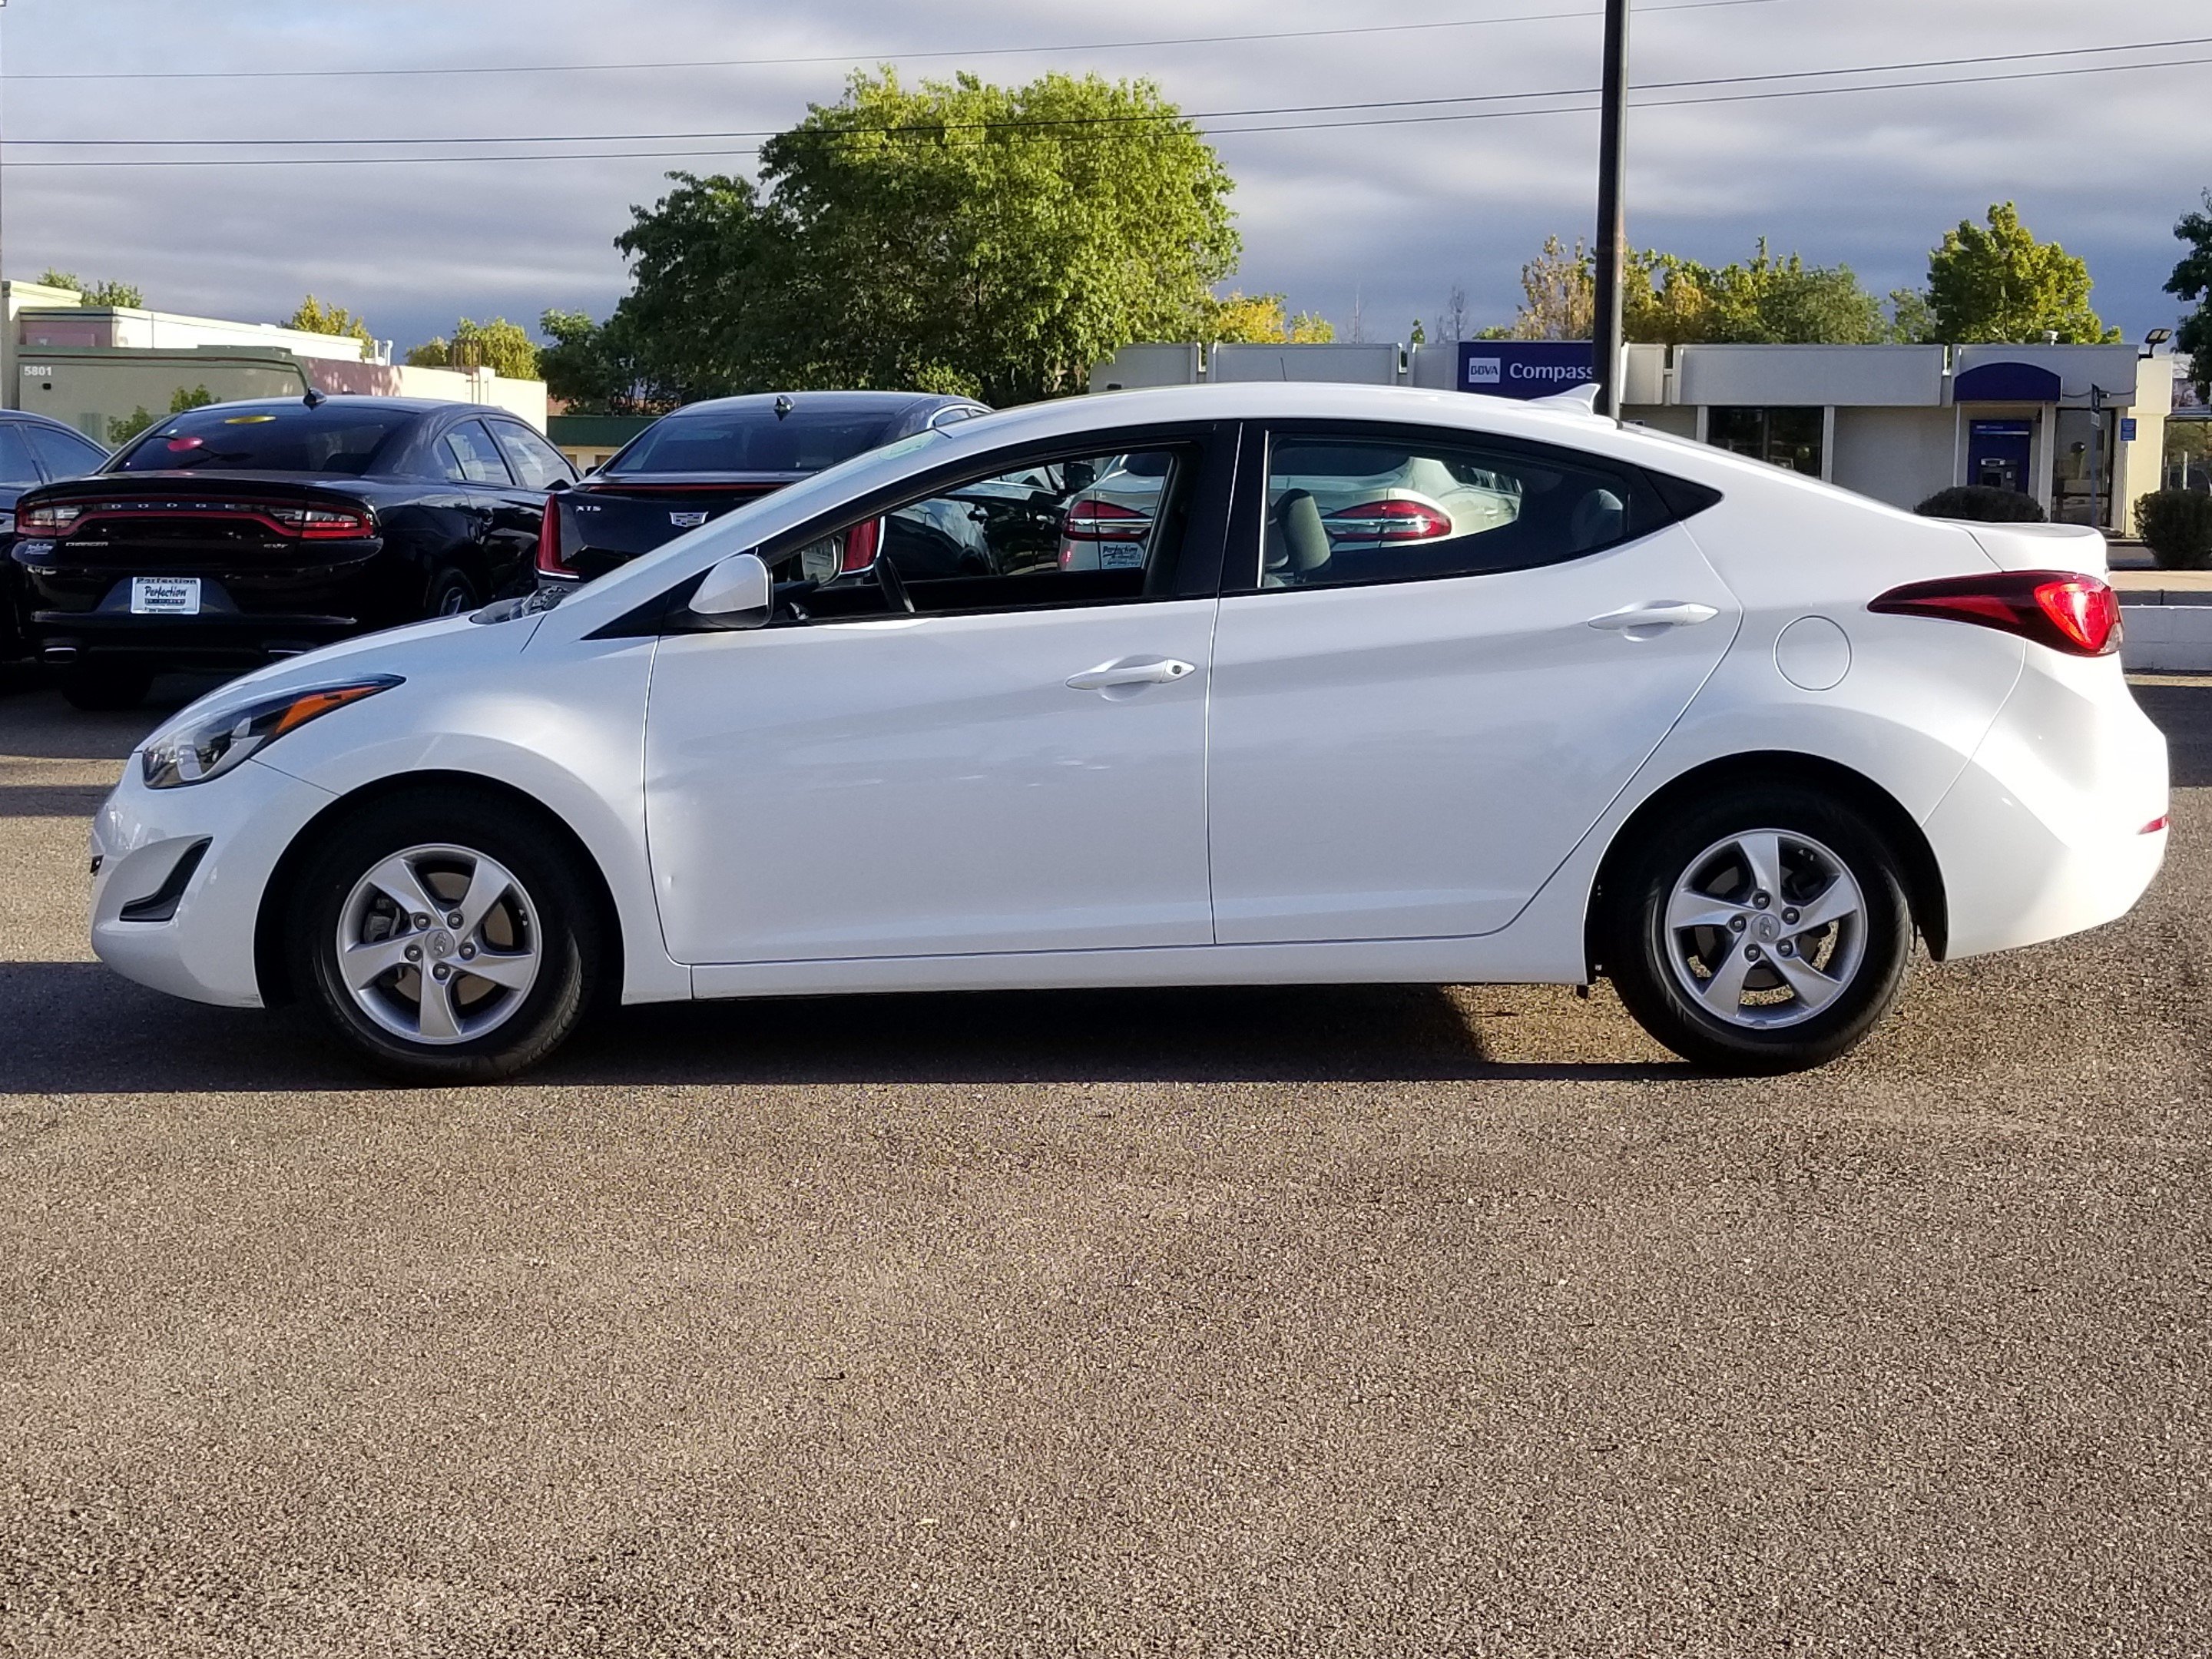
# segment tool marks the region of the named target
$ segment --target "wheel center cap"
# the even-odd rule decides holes
[[[1768,915],[1757,917],[1755,924],[1755,929],[1761,939],[1772,940],[1779,937],[1781,926],[1774,916]]]
[[[443,957],[452,954],[455,948],[455,941],[451,933],[444,929],[438,929],[431,933],[427,942],[428,953],[434,957]]]

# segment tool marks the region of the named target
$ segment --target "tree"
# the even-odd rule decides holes
[[[143,405],[137,405],[129,416],[107,418],[106,426],[108,445],[112,448],[118,447],[154,423],[156,417]],[[174,415],[212,404],[217,400],[204,384],[188,389],[179,387],[173,392],[168,406],[168,414]]]
[[[404,361],[410,366],[471,369],[488,367],[500,377],[520,380],[538,379],[539,349],[522,326],[499,317],[482,325],[465,317],[459,319],[451,340],[441,335],[410,349]]]
[[[135,285],[114,280],[104,280],[88,283],[74,274],[47,268],[38,279],[42,285],[76,291],[86,306],[136,309],[143,304],[143,291]]]
[[[2165,286],[2165,291],[2197,306],[2195,310],[2181,320],[2174,337],[2174,348],[2191,358],[2191,378],[2200,398],[2212,401],[2212,189],[2203,195],[2203,210],[2186,212],[2174,227],[2174,234],[2189,247]]]
[[[1334,325],[1314,312],[1288,314],[1284,294],[1247,295],[1234,290],[1224,298],[1204,295],[1185,336],[1203,343],[1324,343],[1334,340]]]
[[[1625,337],[1630,341],[1674,344],[1701,343],[1868,343],[1893,337],[1879,299],[1863,289],[1849,266],[1810,266],[1796,252],[1778,258],[1761,238],[1751,259],[1716,267],[1656,249],[1632,252],[1624,262],[1623,309]],[[1508,337],[1528,339],[1587,339],[1595,308],[1595,259],[1580,241],[1570,252],[1555,235],[1522,270],[1523,301]]]
[[[2104,343],[2119,340],[2119,330],[2106,328],[2088,304],[2092,282],[2086,263],[2054,243],[2039,243],[2021,222],[2014,203],[1990,205],[1986,229],[1963,219],[1929,254],[1928,295],[1935,337],[1947,343],[2033,343],[2052,333],[2062,343]]]
[[[659,414],[674,406],[677,398],[646,372],[629,341],[626,319],[619,316],[601,325],[583,312],[549,309],[541,315],[539,329],[551,343],[539,349],[539,368],[550,398],[567,411],[623,415]]]
[[[341,306],[324,304],[310,293],[279,326],[303,331],[356,339],[373,349],[375,343],[365,321]]]
[[[1537,257],[1522,267],[1521,281],[1524,297],[1515,321],[1504,337],[1534,340],[1575,340],[1592,338],[1595,305],[1592,256],[1579,238],[1570,253],[1556,234],[1547,237]]]
[[[1445,306],[1437,318],[1433,331],[1439,344],[1452,345],[1468,337],[1468,307],[1467,293],[1463,287],[1455,284],[1449,289]]]
[[[854,76],[838,104],[821,106],[762,147],[760,185],[731,176],[670,175],[674,186],[617,239],[632,264],[633,288],[603,327],[562,342],[562,373],[606,396],[636,395],[650,402],[771,387],[903,387],[963,392],[1005,404],[1082,390],[1092,365],[1134,340],[1186,338],[1215,305],[1211,289],[1233,271],[1238,246],[1226,202],[1232,184],[1204,138],[1151,83],[1048,74],[1023,87],[1001,88],[966,75],[908,90],[889,71]]]

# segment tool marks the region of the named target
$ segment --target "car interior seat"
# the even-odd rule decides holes
[[[1611,489],[1594,487],[1579,499],[1571,515],[1569,526],[1570,544],[1574,553],[1588,551],[1621,539],[1625,531],[1626,507],[1620,497]]]
[[[1331,547],[1318,506],[1310,492],[1293,488],[1284,492],[1269,512],[1265,538],[1261,586],[1267,587],[1297,586],[1320,580],[1331,562]]]

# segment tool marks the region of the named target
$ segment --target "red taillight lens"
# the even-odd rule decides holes
[[[2144,825],[2138,833],[2147,835],[2160,833],[2168,830],[2171,815],[2162,814]]]
[[[2118,597],[2106,581],[2083,573],[2029,571],[1994,573],[1911,584],[1891,590],[1869,603],[1869,610],[1880,613],[1925,616],[1966,622],[2014,634],[2065,653],[2083,656],[2107,656],[2119,649],[2122,630]]]
[[[881,538],[882,520],[872,519],[854,526],[846,532],[840,568],[844,574],[867,570],[875,562]]]
[[[1153,522],[1152,515],[1112,501],[1085,497],[1073,502],[1066,512],[1063,534],[1071,540],[1142,540],[1150,535]]]
[[[1390,499],[1351,505],[1323,515],[1323,525],[1332,541],[1378,541],[1395,543],[1447,537],[1452,531],[1451,519],[1440,508],[1412,500]]]
[[[38,504],[24,509],[19,514],[17,524],[19,534],[60,534],[73,526],[84,510],[82,506],[64,504]]]
[[[539,575],[562,580],[574,580],[576,574],[564,563],[561,552],[558,503],[550,497],[544,506],[537,543],[534,565]]]
[[[350,510],[278,506],[265,509],[265,516],[283,530],[306,539],[355,539],[369,535],[369,524],[366,514]]]

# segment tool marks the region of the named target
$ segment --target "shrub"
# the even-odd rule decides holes
[[[2044,522],[2046,514],[2033,497],[2018,491],[1986,486],[1970,485],[1948,487],[1923,500],[1914,510],[1918,515],[1994,523]]]
[[[2164,489],[2139,497],[2135,507],[2140,532],[2160,568],[2172,569],[2212,569],[2212,494],[2181,489]]]

